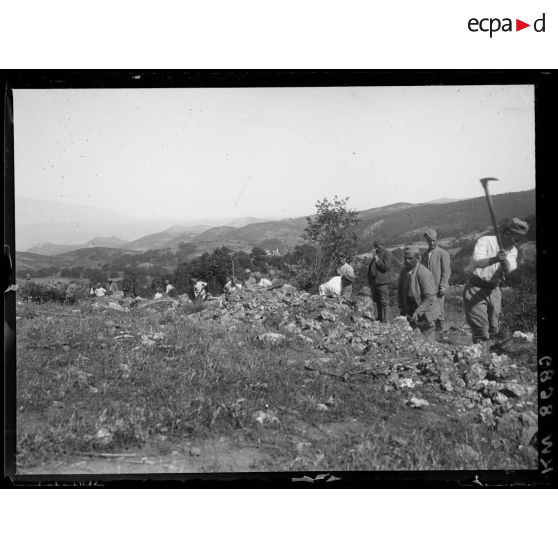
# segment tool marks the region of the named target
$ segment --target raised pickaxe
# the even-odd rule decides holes
[[[480,181],[485,193],[492,222],[497,240],[499,248],[499,250],[503,250],[503,245],[501,241],[500,233],[498,228],[491,198],[488,189],[488,181],[498,181],[498,179],[489,177],[487,178],[481,178]]]

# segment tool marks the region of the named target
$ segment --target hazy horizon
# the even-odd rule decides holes
[[[277,220],[272,218],[260,219],[249,216],[235,219],[204,219],[180,222],[180,219],[158,220],[139,220],[133,217],[125,216],[124,222],[118,222],[113,219],[119,214],[90,206],[49,201],[43,202],[33,198],[16,197],[16,228],[20,234],[16,235],[17,247],[18,251],[29,251],[32,247],[48,244],[71,245],[84,245],[97,238],[117,237],[121,240],[131,242],[150,235],[160,233],[175,228],[200,232],[215,227],[227,226],[242,227],[252,223]],[[38,222],[33,221],[33,213],[23,213],[21,201],[41,203],[44,221]],[[49,208],[63,209],[67,212],[70,208],[74,211],[71,220],[53,219],[53,216],[58,215],[56,211],[49,212]],[[447,204],[475,198],[429,200],[431,204]],[[81,218],[78,209],[87,213],[87,218]],[[292,219],[302,219],[307,216],[293,216]],[[377,209],[379,207],[369,207],[362,211]],[[32,241],[27,237],[31,233],[34,237]],[[509,192],[497,192],[493,195],[504,194]],[[108,220],[107,216],[112,216],[113,220]],[[88,212],[93,209],[93,216]],[[395,203],[408,203],[404,201]]]

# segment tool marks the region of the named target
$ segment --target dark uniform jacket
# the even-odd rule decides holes
[[[373,260],[370,265],[368,271],[368,279],[371,286],[387,284],[391,284],[391,254],[384,248],[380,248],[377,253],[377,259]]]

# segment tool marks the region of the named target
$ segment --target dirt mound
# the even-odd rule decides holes
[[[446,340],[442,343],[426,343],[422,335],[409,330],[407,324],[396,318],[393,323],[385,324],[371,319],[370,314],[361,312],[334,298],[327,298],[299,291],[288,284],[276,289],[258,289],[237,291],[227,299],[223,298],[210,302],[204,310],[189,317],[196,321],[217,321],[232,327],[263,327],[275,340],[274,345],[280,344],[282,339],[299,339],[324,355],[319,358],[309,359],[305,365],[307,369],[320,371],[326,362],[329,371],[335,363],[336,375],[341,381],[353,381],[366,375],[372,375],[384,384],[383,391],[401,390],[410,402],[415,395],[426,400],[430,397],[440,398],[454,404],[468,414],[473,413],[476,420],[496,429],[508,440],[525,445],[536,442],[536,378],[526,365],[514,362],[507,354],[493,354],[488,362],[483,360],[481,346],[460,344]]]
[[[383,383],[384,392],[401,391],[410,408],[423,409],[432,398],[444,401],[501,433],[508,441],[525,445],[536,442],[536,378],[524,363],[516,362],[505,354],[493,354],[488,362],[483,360],[480,345],[468,345],[447,339],[441,343],[426,343],[422,335],[411,330],[405,320],[398,318],[387,324],[375,321],[368,305],[349,306],[336,298],[328,298],[298,290],[290,284],[270,288],[255,287],[236,291],[227,297],[217,297],[200,304],[193,303],[185,297],[177,299],[167,297],[155,300],[103,299],[94,302],[92,306],[130,311],[159,311],[174,314],[185,313],[193,322],[217,322],[229,328],[252,328],[258,331],[254,336],[256,341],[276,348],[289,340],[301,341],[308,346],[310,358],[305,362],[305,368],[337,377],[341,381],[357,381],[368,374]],[[422,400],[427,404],[415,405],[413,400]],[[468,337],[463,330],[463,338]]]

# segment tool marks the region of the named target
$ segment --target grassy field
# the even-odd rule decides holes
[[[419,394],[430,401],[429,408],[418,410],[404,404],[417,390],[386,390],[385,383],[367,375],[347,383],[335,377],[343,363],[343,353],[331,359],[294,336],[288,337],[279,350],[256,339],[264,330],[262,326],[238,328],[214,322],[195,323],[184,309],[155,312],[147,310],[121,311],[93,308],[88,300],[76,305],[22,303],[18,305],[17,336],[17,414],[18,470],[23,473],[46,470],[81,459],[127,454],[131,456],[157,456],[182,463],[187,471],[384,470],[534,468],[533,447],[519,447],[502,440],[502,435],[480,421],[475,407],[427,384]],[[448,326],[464,321],[454,302],[448,305]],[[457,331],[451,343],[466,344],[470,341]],[[308,360],[321,363],[320,367],[308,366]]]

